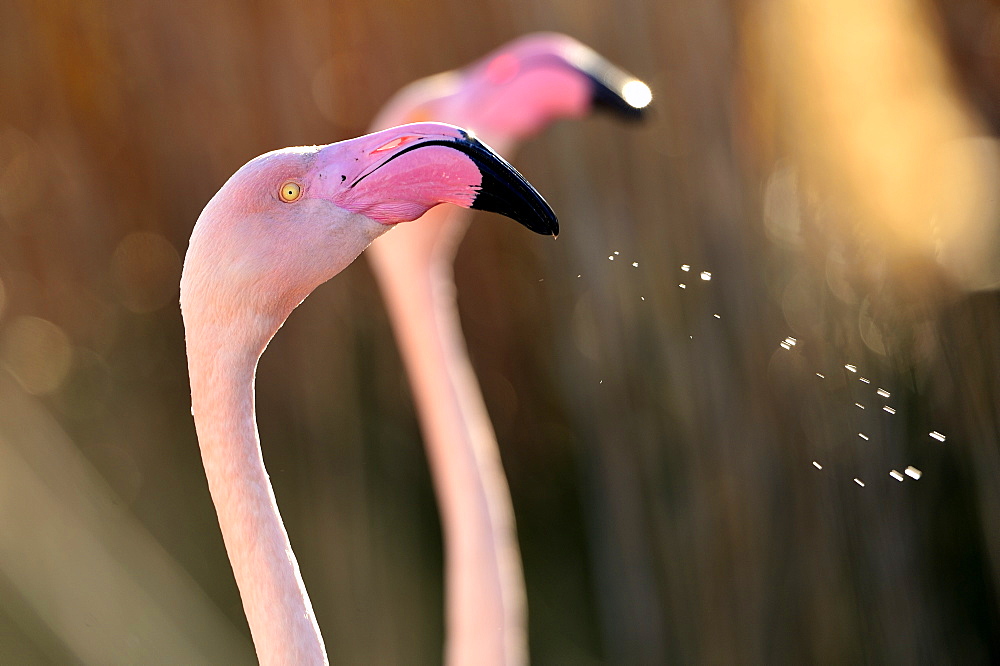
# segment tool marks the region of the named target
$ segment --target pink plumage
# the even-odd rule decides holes
[[[257,362],[266,345],[290,313],[312,290],[348,265],[376,238],[396,223],[414,219],[443,201],[475,206],[481,195],[489,194],[490,207],[500,201],[509,215],[531,228],[556,229],[556,220],[546,202],[509,165],[458,127],[429,123],[396,128],[331,145],[283,149],[258,157],[240,168],[208,203],[193,229],[181,280],[181,307],[185,325],[194,418],[208,483],[258,655],[263,664],[311,665],[327,663],[324,644],[265,469],[256,426],[253,383]],[[481,169],[492,174],[487,193]],[[378,220],[362,214],[378,210]]]

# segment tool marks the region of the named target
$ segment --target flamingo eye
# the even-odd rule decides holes
[[[287,181],[282,184],[279,190],[279,196],[282,201],[288,203],[294,202],[300,198],[302,190],[300,185],[294,181]]]

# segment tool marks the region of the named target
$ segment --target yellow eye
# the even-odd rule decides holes
[[[279,196],[283,202],[290,203],[296,201],[301,195],[301,186],[297,183],[293,181],[287,181],[281,185],[279,192]]]

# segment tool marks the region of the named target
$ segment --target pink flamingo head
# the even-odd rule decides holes
[[[533,135],[555,120],[566,118],[580,118],[593,109],[606,109],[626,118],[639,119],[653,98],[646,84],[616,67],[594,51],[571,37],[556,33],[536,33],[510,42],[461,71],[456,101],[464,110],[463,117],[475,119],[474,126],[486,136],[501,136],[517,141]]]
[[[460,128],[440,123],[423,123],[397,127],[331,145],[280,149],[255,158],[238,170],[210,201],[196,223],[187,254],[181,288],[181,304],[186,312],[205,303],[220,313],[230,312],[237,303],[249,314],[285,316],[315,288],[351,263],[372,241],[396,223],[413,220],[441,202],[502,213],[538,233],[557,234],[559,225],[550,207],[526,180],[496,153]]]

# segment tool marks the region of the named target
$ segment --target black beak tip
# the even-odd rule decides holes
[[[642,81],[625,73],[606,62],[602,62],[600,66],[592,67],[592,71],[588,71],[587,75],[592,87],[592,107],[596,110],[602,110],[610,112],[622,119],[630,121],[639,121],[648,116],[652,98],[650,87]]]
[[[492,174],[483,173],[483,185],[471,207],[471,208],[501,214],[519,223],[531,231],[541,235],[550,235],[557,238],[559,232],[559,224],[557,216],[544,199],[532,188],[533,196],[517,196],[521,193],[503,186],[498,187]]]
[[[542,196],[518,171],[488,147],[472,137],[466,137],[456,142],[454,146],[473,160],[481,174],[482,178],[479,190],[470,208],[497,213],[513,219],[533,232],[544,235],[559,235],[559,225],[557,216]]]

